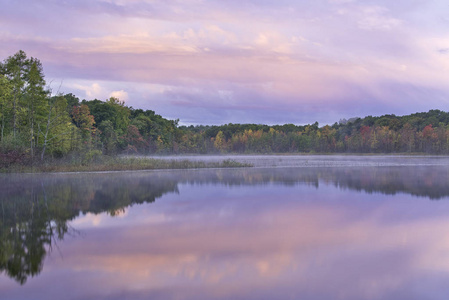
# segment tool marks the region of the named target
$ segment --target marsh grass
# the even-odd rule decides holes
[[[81,159],[72,158],[71,160],[50,160],[42,162],[37,162],[32,165],[11,165],[10,167],[1,169],[0,171],[6,173],[16,172],[21,173],[61,172],[88,172],[111,171],[153,170],[160,169],[189,169],[212,168],[231,168],[252,167],[252,164],[242,163],[229,159],[218,162],[190,161],[191,160],[171,160],[140,157],[120,157],[98,156],[88,161]]]

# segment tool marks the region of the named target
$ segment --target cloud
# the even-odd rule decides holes
[[[358,0],[329,0],[329,3],[336,4],[344,4],[356,2]]]
[[[103,88],[97,83],[93,83],[92,85],[88,86],[86,85],[74,84],[73,87],[80,90],[84,91],[87,98],[88,99],[95,99],[97,98],[102,99],[105,92]]]
[[[112,97],[120,99],[122,101],[128,101],[129,99],[128,93],[123,90],[119,90],[121,91],[114,91],[110,93],[110,97]]]
[[[193,299],[211,299],[218,290],[222,298],[235,299],[238,294],[244,299],[264,298],[254,292],[270,293],[307,296],[307,292],[324,299],[330,299],[334,295],[345,295],[346,299],[384,298],[407,299],[416,294],[416,282],[420,282],[419,288],[428,287],[425,279],[447,277],[448,259],[445,251],[449,244],[447,238],[441,238],[448,225],[446,215],[425,200],[399,196],[392,202],[390,197],[377,194],[364,195],[367,201],[344,201],[359,195],[342,190],[336,193],[331,182],[320,181],[325,193],[317,194],[314,186],[299,185],[282,187],[271,181],[270,188],[239,187],[231,189],[216,185],[202,187],[202,193],[196,194],[194,185],[182,185],[187,198],[195,196],[195,201],[188,201],[176,194],[176,199],[168,196],[155,204],[129,208],[127,218],[118,220],[102,216],[101,226],[95,226],[91,216],[87,215],[75,221],[73,227],[82,226],[83,238],[69,239],[62,244],[65,260],[51,259],[47,261],[46,270],[57,270],[57,277],[67,270],[72,270],[67,289],[81,299],[86,290],[77,288],[81,279],[92,274],[90,286],[107,290],[109,297],[128,291],[138,290],[145,294],[162,289],[159,298],[167,299],[176,291],[185,297],[183,285],[195,286]],[[411,204],[407,215],[402,214],[404,203]],[[437,281],[434,287],[444,287],[443,281]],[[48,273],[42,280],[52,281]],[[281,285],[282,291],[274,290],[276,285]],[[272,201],[274,195],[283,201]],[[214,202],[209,201],[212,195],[216,197]],[[298,202],[298,191],[303,200]],[[404,291],[403,298],[396,295]],[[441,208],[448,207],[440,203]]]
[[[109,36],[98,38],[89,38],[85,39],[77,38],[62,46],[61,48],[67,51],[82,53],[121,53],[119,54],[127,53],[137,54],[144,53],[168,53],[172,55],[174,54],[193,53],[198,51],[193,46],[177,43],[171,43],[171,41],[156,40],[146,35],[128,36]]]
[[[358,24],[361,29],[372,30],[391,30],[397,27],[402,24],[402,20],[389,16],[388,15],[388,11],[385,7],[375,6],[369,6],[361,8],[361,15],[359,21],[358,19]]]
[[[41,2],[27,1],[28,5],[17,6],[12,2],[7,2],[0,12],[2,57],[6,57],[23,48],[30,56],[41,58],[47,79],[68,82],[82,97],[106,99],[114,91],[127,91],[130,105],[154,107],[171,116],[176,112],[181,120],[185,118],[200,123],[207,119],[206,114],[214,114],[216,122],[225,123],[239,116],[243,122],[247,119],[264,122],[266,109],[279,109],[280,114],[271,118],[282,123],[297,122],[292,115],[284,112],[310,110],[307,122],[322,119],[324,115],[335,116],[362,102],[371,110],[361,108],[361,113],[398,113],[400,105],[412,110],[426,108],[431,102],[425,98],[438,98],[448,90],[444,74],[449,68],[444,53],[448,46],[446,24],[437,17],[444,3],[438,1],[426,4],[379,0],[369,4],[359,1],[332,0],[306,1],[162,1],[79,1],[71,3],[47,0]],[[417,106],[411,107],[406,99],[400,99],[406,85],[418,93],[414,97]],[[223,106],[221,91],[228,91],[233,95],[226,114],[218,111]],[[144,85],[163,87],[164,92],[145,91]],[[203,114],[195,121],[193,109]],[[53,30],[63,26],[65,31]]]

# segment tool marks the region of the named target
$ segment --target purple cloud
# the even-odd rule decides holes
[[[398,114],[434,109],[446,109],[447,82],[443,75],[449,67],[445,54],[449,46],[447,39],[447,21],[442,13],[445,1],[421,2],[372,0],[367,2],[344,0],[296,1],[163,1],[70,1],[37,1],[5,2],[0,13],[0,57],[5,58],[22,48],[28,55],[41,59],[47,79],[67,83],[67,92],[76,92],[81,99],[95,94],[102,100],[117,92],[128,96],[127,103],[132,106],[152,109],[166,117],[179,118],[181,122],[196,124],[239,122],[270,123],[332,123],[346,117],[393,113]],[[91,89],[94,85],[99,87],[94,94]]]

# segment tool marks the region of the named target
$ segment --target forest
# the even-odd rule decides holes
[[[23,51],[19,51],[0,62],[0,168],[16,163],[32,163],[52,159],[67,159],[80,158],[83,162],[100,155],[113,156],[121,154],[146,154],[269,153],[406,153],[449,154],[449,113],[437,109],[404,116],[387,115],[379,116],[369,116],[344,120],[320,127],[318,123],[303,125],[286,124],[273,126],[258,124],[229,124],[218,126],[178,126],[178,120],[168,120],[150,110],[138,109],[128,106],[118,98],[81,100],[71,93],[64,93],[50,89],[46,81],[42,64],[39,59],[30,57]]]

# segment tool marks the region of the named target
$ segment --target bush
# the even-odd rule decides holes
[[[88,165],[92,163],[102,157],[102,151],[98,150],[90,150],[83,155],[82,160],[82,165]]]
[[[5,153],[13,151],[17,152],[21,152],[26,153],[28,146],[23,142],[27,140],[26,139],[22,137],[18,136],[15,138],[11,135],[6,135],[8,136],[4,136],[0,143],[0,151],[1,153]]]
[[[12,135],[9,135],[4,137],[0,144],[0,169],[9,168],[14,165],[23,165],[29,163],[30,158],[28,154],[27,148],[24,144],[22,139],[18,137],[14,138]]]

